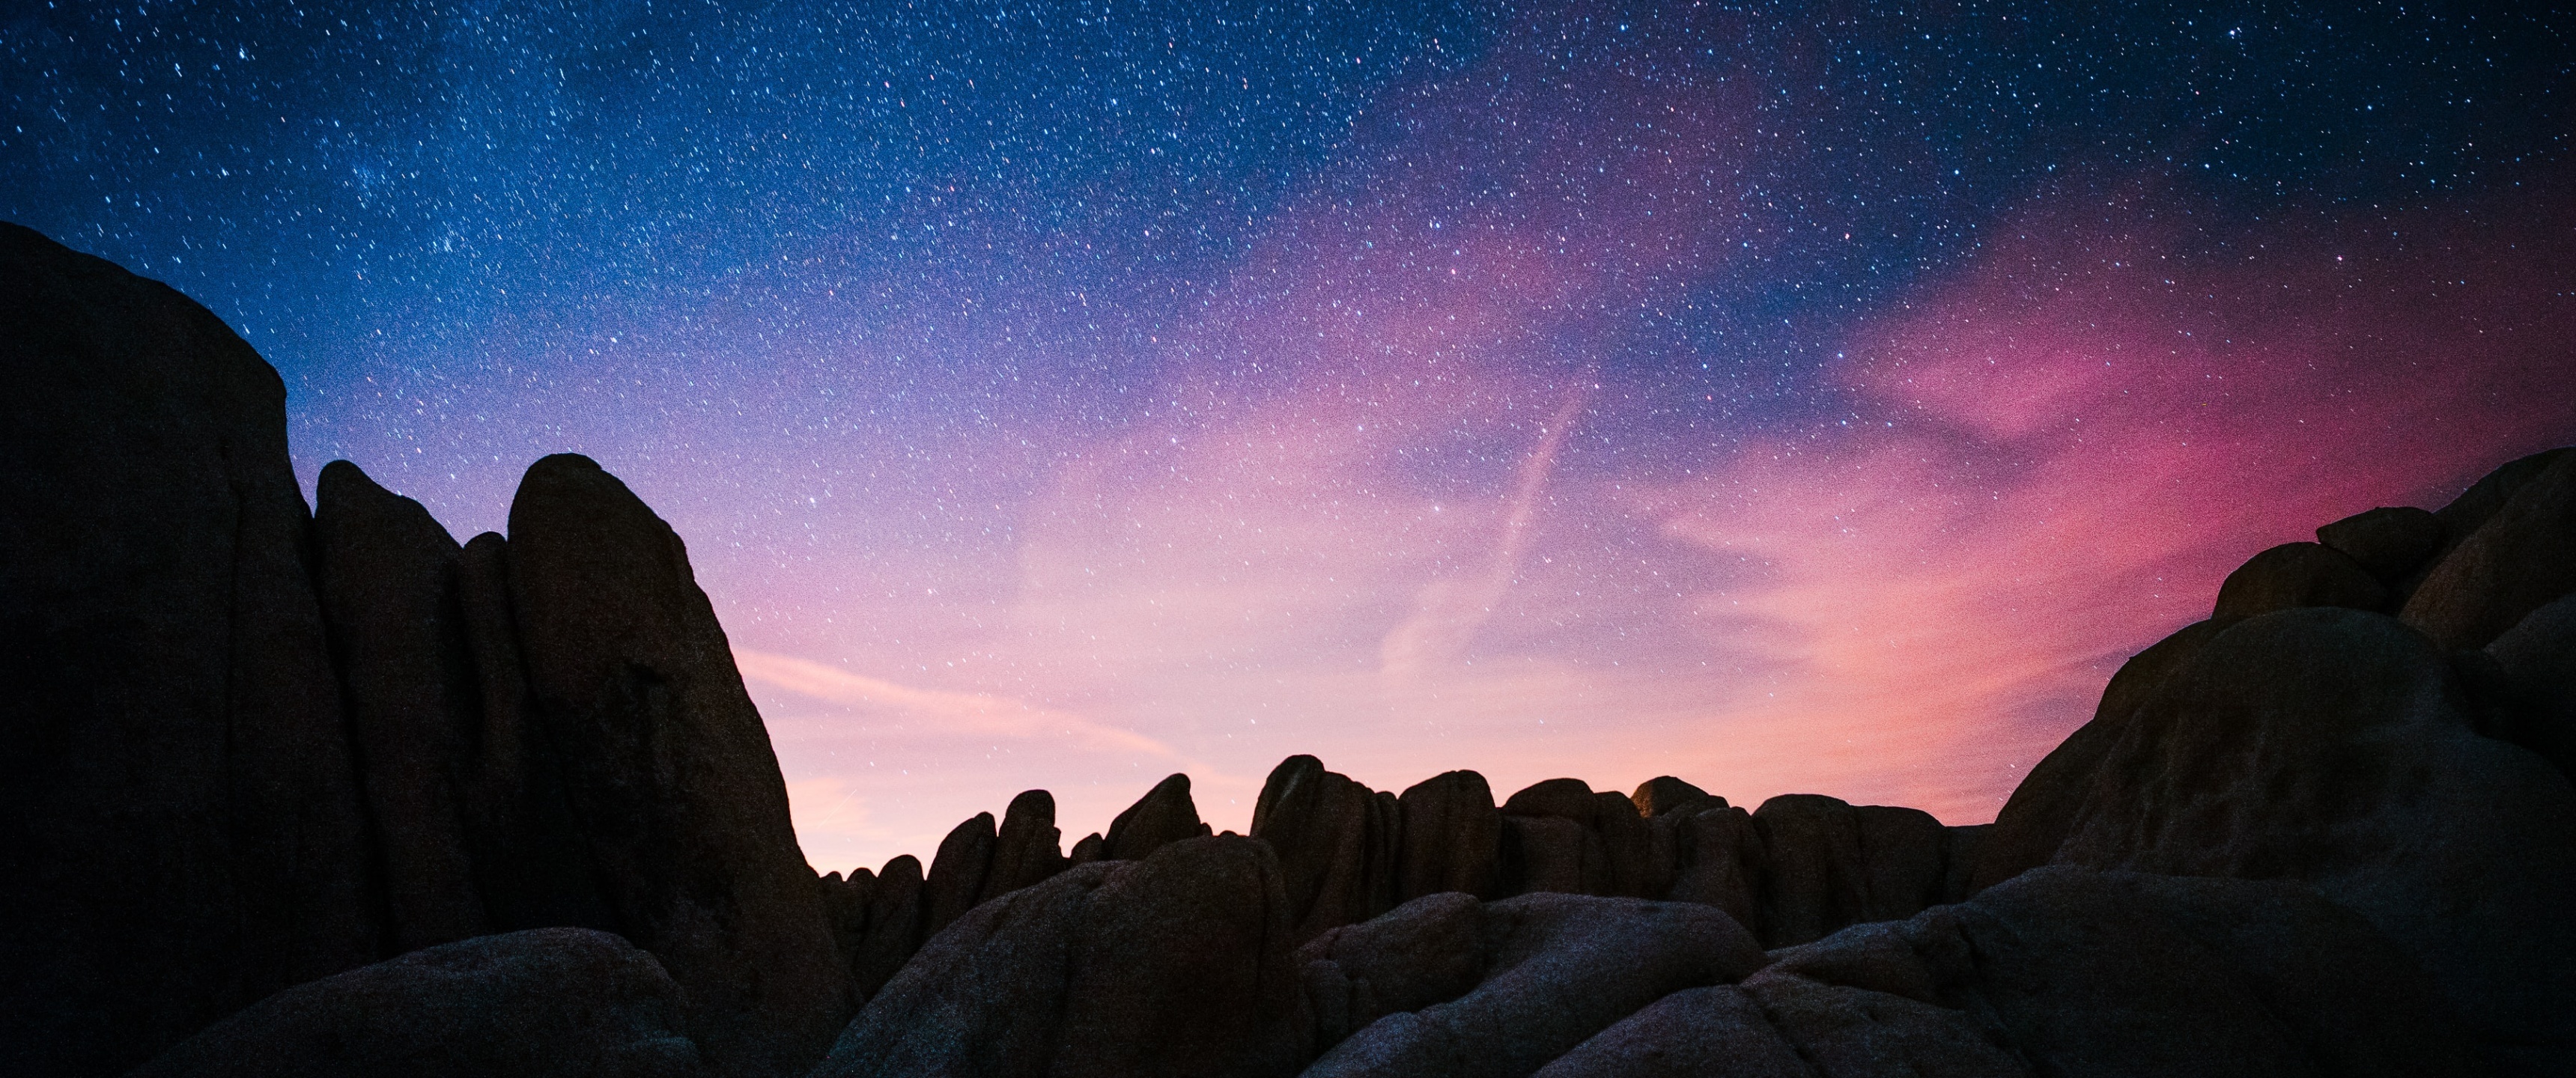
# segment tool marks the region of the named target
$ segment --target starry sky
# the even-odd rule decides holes
[[[518,474],[545,452],[583,451],[622,477],[682,533],[776,744],[808,857],[829,870],[930,851],[952,824],[1032,786],[1054,790],[1069,843],[1175,770],[1190,773],[1211,823],[1241,830],[1267,769],[1297,751],[1381,789],[1471,766],[1505,792],[1559,774],[1622,790],[1669,772],[1748,805],[1783,791],[1925,807],[1952,824],[1989,820],[2024,771],[2078,723],[2122,657],[2205,613],[2221,577],[2253,552],[2374,504],[2437,504],[2499,461],[2576,439],[2576,18],[2504,5],[1641,4],[708,2],[6,3],[0,6],[0,215],[183,289],[234,325],[284,375],[298,475],[342,457],[428,506],[459,538],[502,527]]]

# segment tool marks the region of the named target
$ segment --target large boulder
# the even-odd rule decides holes
[[[921,945],[928,914],[923,872],[918,859],[909,854],[893,857],[877,873],[870,893],[863,934],[849,965],[856,997],[872,997],[903,968]]]
[[[318,553],[318,588],[383,875],[389,948],[398,953],[483,933],[485,918],[476,884],[467,818],[479,721],[480,683],[468,642],[460,582],[461,547],[418,502],[385,490],[348,461],[334,461],[319,473],[314,524]]]
[[[1531,894],[1484,905],[1479,939],[1486,971],[1472,990],[1448,1001],[1384,1015],[1330,1049],[1303,1073],[1310,1078],[1515,1078],[1528,1075],[1629,1014],[1674,991],[1737,980],[1761,966],[1765,958],[1750,933],[1720,911],[1703,905],[1559,894]],[[1426,978],[1417,999],[1456,985],[1457,977]],[[1392,917],[1444,898],[1435,896],[1410,904]],[[1325,980],[1309,967],[1309,981]]]
[[[2034,766],[2010,796],[1988,832],[1980,837],[1962,898],[2049,861],[2065,839],[2105,757],[2127,729],[2132,713],[2213,637],[2240,619],[2208,619],[2188,625],[2130,658],[2109,681],[2091,721],[2076,730]]]
[[[1462,892],[1485,900],[1500,896],[1499,845],[1501,841],[1501,817],[1486,780],[1475,771],[1462,770],[1443,773],[1407,788],[1398,799],[1403,832],[1398,854],[1399,902],[1441,892]]]
[[[0,1054],[19,1075],[116,1073],[272,990],[374,961],[380,954],[359,790],[311,573],[310,517],[286,453],[285,385],[218,317],[171,289],[12,225],[0,224],[0,506],[0,802]]]
[[[934,934],[981,901],[997,842],[996,820],[988,813],[980,813],[954,827],[939,845],[926,877],[927,933]]]
[[[1760,904],[1765,945],[1776,947],[1808,942],[1849,924],[1905,917],[1941,901],[1945,874],[1946,832],[1935,818],[1919,810],[1887,806],[1854,806],[1834,798],[1804,794],[1774,796],[1751,815],[1763,836],[1764,866]]]
[[[937,936],[852,1022],[813,1078],[871,1076],[1010,1078],[1021,1076],[1155,1075],[1259,1078],[1294,1074],[1307,1054],[1312,1023],[1286,943],[1290,913],[1276,859],[1267,845],[1236,835],[1169,842],[1142,860],[1110,860],[1074,867],[1038,885],[1005,895],[974,909]]]
[[[1678,876],[1666,896],[1669,900],[1701,903],[1722,909],[1761,939],[1767,931],[1762,920],[1763,881],[1767,874],[1767,855],[1761,830],[1754,825],[1751,815],[1741,808],[1724,807],[1658,817],[1658,822],[1673,821]]]
[[[1630,1075],[1819,1075],[1835,1078],[1904,1074],[1979,1076],[2031,1074],[2136,1075],[2476,1075],[2487,1071],[2465,1027],[2408,956],[2359,917],[2300,884],[2102,873],[2054,865],[2023,874],[1960,905],[1937,907],[1904,922],[1862,925],[1784,952],[1738,987],[1708,988],[1669,996],[1590,1040],[1539,1073],[1551,1078],[1606,1078]]]
[[[2519,486],[2487,520],[2440,559],[2413,592],[2398,616],[2447,649],[2481,648],[2540,607],[2576,590],[2576,453],[2563,453]]]
[[[812,874],[795,842],[782,778],[759,715],[747,695],[709,601],[695,584],[681,539],[622,483],[585,457],[559,453],[531,466],[511,507],[508,549],[518,636],[537,716],[562,765],[565,787],[620,933],[655,953],[688,993],[692,1029],[717,1065],[744,1075],[801,1070],[822,1054],[850,1012],[850,988]]]
[[[1103,859],[1140,860],[1168,843],[1211,835],[1211,828],[1200,819],[1191,796],[1188,775],[1176,773],[1163,779],[1138,801],[1115,817],[1103,840],[1100,855]]]
[[[2363,915],[2409,953],[2490,1044],[2517,1044],[2576,1063],[2576,1033],[2564,1019],[2576,1006],[2576,870],[2576,787],[2536,754],[2477,733],[2467,699],[2444,652],[2390,617],[2348,610],[2309,607],[2253,618],[2213,637],[2142,704],[2100,766],[2058,862],[2180,875],[2300,879]]]
[[[697,1078],[716,1074],[682,1030],[683,992],[652,956],[614,935],[578,928],[552,928],[481,937],[430,948],[280,992],[192,1037],[131,1073],[136,1078],[332,1078],[351,1074],[389,1078]]]
[[[2317,543],[2294,542],[2269,548],[2256,555],[2224,579],[2213,608],[2213,618],[2247,617],[2295,607],[2330,606],[2379,611],[2389,603],[2389,593],[2384,585],[2347,554]]]
[[[1331,928],[1374,918],[1395,905],[1398,848],[1402,835],[1397,799],[1328,770],[1312,755],[1289,756],[1271,772],[1257,801],[1251,824],[1251,836],[1269,843],[1279,856],[1290,905],[1297,918],[1292,938],[1301,942]]]
[[[1326,1049],[1388,1014],[1418,1010],[1463,996],[1484,979],[1494,956],[1488,950],[1488,921],[1482,904],[1471,895],[1447,891],[1410,901],[1371,921],[1337,927],[1302,945],[1296,955],[1316,1020],[1316,1047]]]
[[[2551,761],[2564,774],[2576,779],[2576,596],[2571,594],[2535,611],[2485,648],[2509,683],[2517,713],[2506,736]]]
[[[2378,507],[2316,528],[2319,544],[2344,554],[2382,583],[2395,584],[2426,563],[2441,546],[2446,535],[2441,519],[2431,512],[2415,507]]]
[[[996,846],[981,898],[985,900],[1043,881],[1066,867],[1061,847],[1061,834],[1055,823],[1056,806],[1049,791],[1028,790],[1016,796],[1007,807],[997,835]]]

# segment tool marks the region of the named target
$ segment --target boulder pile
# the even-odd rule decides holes
[[[1317,1076],[2566,1075],[2576,1062],[2576,448],[2511,461],[2438,510],[2376,507],[2254,556],[2222,584],[2209,614],[2128,660],[2087,722],[2033,768],[1992,825],[1948,826],[1918,810],[1788,794],[1747,809],[1668,775],[1621,794],[1560,777],[1500,797],[1470,770],[1380,792],[1297,755],[1270,773],[1247,835],[1212,834],[1177,774],[1068,849],[1045,790],[959,823],[932,855],[817,877],[795,844],[775,757],[679,537],[614,476],[572,454],[536,461],[498,533],[459,543],[424,510],[342,461],[324,469],[309,513],[287,460],[282,383],[222,322],[169,288],[0,224],[0,676],[0,1056],[25,1075]]]

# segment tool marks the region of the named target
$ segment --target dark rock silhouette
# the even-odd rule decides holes
[[[1500,879],[1498,857],[1502,821],[1486,780],[1474,771],[1450,771],[1408,787],[1398,799],[1403,831],[1398,853],[1399,902],[1443,892],[1461,892],[1481,898],[1499,897]]]
[[[140,1078],[335,1078],[349,1074],[402,1078],[548,1078],[569,1075],[693,1078],[716,1075],[682,1028],[683,992],[651,955],[612,935],[583,929],[553,928],[482,937],[429,949],[280,992],[194,1036],[132,1073]]]
[[[479,935],[487,924],[476,884],[467,816],[477,745],[480,686],[466,634],[458,543],[416,502],[384,490],[347,461],[325,466],[317,484],[315,520],[319,592],[377,852],[388,940],[395,953]]]
[[[1096,861],[980,906],[942,932],[854,1020],[814,1076],[828,1078],[881,1075],[1006,1077],[1026,1075],[1290,1075],[1305,1059],[1312,1026],[1286,946],[1289,911],[1277,862],[1267,845],[1238,835],[1168,842],[1143,860]]]
[[[1478,937],[1487,956],[1484,974],[1472,989],[1452,1000],[1386,1015],[1337,1044],[1303,1073],[1314,1078],[1527,1075],[1620,1019],[1673,991],[1739,979],[1763,965],[1764,956],[1750,934],[1723,913],[1700,905],[1558,894],[1533,894],[1486,904]],[[1435,990],[1455,982],[1429,981],[1424,987]],[[1320,951],[1309,951],[1317,963],[1331,963]],[[1408,906],[1439,902],[1446,896],[1432,896]],[[1312,970],[1309,983],[1329,979]],[[1379,972],[1369,982],[1389,979]]]
[[[1065,867],[1060,831],[1055,825],[1055,805],[1052,795],[1046,790],[1030,790],[1017,795],[1007,806],[999,831],[991,868],[981,897],[986,900],[1048,879]]]
[[[287,457],[283,385],[275,373],[215,316],[171,289],[7,223],[0,230],[0,506],[0,681],[0,862],[10,878],[0,889],[0,1053],[20,1075],[116,1073],[269,992],[375,960],[381,952],[365,824],[312,575],[311,521]]]
[[[2212,618],[2246,617],[2296,607],[2333,606],[2376,611],[2388,605],[2390,596],[2386,588],[2350,556],[2318,543],[2289,543],[2263,550],[2224,580],[2214,606]]]
[[[908,962],[922,942],[927,911],[922,869],[916,857],[901,854],[890,860],[878,873],[868,907],[864,937],[850,968],[856,994],[871,997]]]
[[[954,827],[942,841],[928,871],[924,885],[927,910],[926,934],[935,934],[982,899],[998,836],[994,819],[989,813],[980,813]]]
[[[2571,778],[2576,778],[2576,596],[2571,594],[2535,611],[2485,649],[2507,681],[2515,712],[2504,736],[2549,760]]]
[[[2395,584],[2426,563],[2443,544],[2445,529],[2439,516],[2416,507],[2379,507],[2319,527],[2316,531],[2319,543],[2347,556],[2382,584]]]
[[[1115,818],[1103,841],[1103,859],[1124,860],[1142,859],[1164,845],[1189,838],[1208,836],[1212,830],[1201,822],[1190,795],[1190,781],[1185,774],[1174,774],[1161,781],[1137,802]]]
[[[564,763],[568,801],[584,828],[618,930],[658,956],[689,995],[693,1026],[710,1057],[727,1069],[762,1075],[796,1069],[819,1054],[849,1015],[850,991],[813,877],[794,841],[784,787],[764,729],[744,689],[708,600],[695,585],[681,540],[620,482],[585,457],[559,453],[532,465],[510,510],[510,575],[522,653],[542,729]]]
[[[1277,853],[1293,917],[1292,939],[1302,941],[1328,929],[1373,918],[1395,906],[1398,847],[1402,837],[1397,799],[1324,769],[1315,756],[1291,756],[1271,772],[1257,801],[1251,825],[1251,837],[1265,841]]]
[[[2053,866],[2026,874],[1960,905],[1938,907],[1901,922],[1863,925],[1782,953],[1736,988],[1670,997],[1540,1073],[1562,1076],[1655,1072],[1617,1068],[1655,1053],[1689,1058],[1725,1048],[1777,1062],[1784,1046],[1826,1074],[2386,1075],[2486,1073],[2467,1031],[2409,959],[2361,918],[2297,884],[2108,873]]]
[[[2518,486],[2489,517],[2436,562],[2400,611],[2400,618],[2446,649],[2483,647],[2536,609],[2576,589],[2576,454],[2561,454]]]
[[[1980,843],[1965,893],[1971,894],[2050,861],[2065,840],[2105,758],[2126,731],[2135,709],[2212,637],[2239,619],[2213,619],[2188,625],[2129,659],[2111,679],[2090,722],[2076,730],[2038,763],[2015,790]]]
[[[2563,1018],[2576,1006],[2576,924],[2564,915],[2576,902],[2576,788],[2537,755],[2474,731],[2464,695],[2442,651],[2392,618],[2358,611],[2309,607],[2248,620],[2215,636],[2144,702],[2101,766],[2057,862],[2181,875],[2301,879],[2367,918],[2421,964],[2433,983],[2491,1044],[2547,1045],[2554,1052],[2576,1052],[2576,1033]]]
[[[1658,817],[1684,809],[1696,811],[1706,807],[1726,808],[1725,798],[1713,796],[1686,781],[1670,776],[1660,776],[1640,785],[1630,797],[1637,812],[1646,817]]]

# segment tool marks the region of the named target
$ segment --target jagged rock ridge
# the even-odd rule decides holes
[[[0,361],[12,384],[1,600],[12,680],[0,798],[0,951],[11,958],[0,1045],[22,1074],[144,1073],[1226,1075],[2560,1074],[2576,1068],[2576,717],[2576,450],[2512,461],[2439,510],[2373,508],[2253,557],[2221,586],[2210,616],[2135,656],[2110,683],[2093,718],[2035,767],[1992,826],[1947,828],[1921,811],[1788,794],[1748,811],[1670,775],[1623,795],[1556,778],[1500,799],[1471,771],[1378,792],[1298,755],[1271,773],[1248,836],[1210,835],[1177,774],[1067,852],[1044,790],[959,824],[932,857],[816,878],[795,847],[776,763],[679,538],[614,477],[575,455],[537,461],[499,534],[459,544],[424,511],[341,462],[326,469],[309,516],[285,461],[281,386],[250,350],[184,296],[0,225]]]

